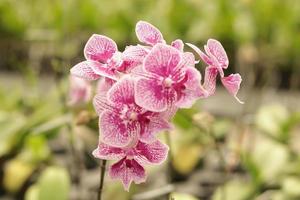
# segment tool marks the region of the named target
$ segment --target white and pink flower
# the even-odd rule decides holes
[[[136,104],[134,87],[135,83],[133,79],[128,76],[125,76],[111,87],[111,89],[106,93],[98,93],[93,100],[95,109],[99,116],[99,126],[101,135],[100,137],[103,142],[109,145],[119,147],[126,147],[130,146],[136,142],[137,139],[147,143],[155,140],[155,134],[160,131],[170,129],[171,125],[168,121],[167,113],[152,112]]]
[[[133,147],[127,148],[121,148],[113,147],[103,143],[99,143],[98,148],[94,150],[93,155],[97,158],[108,160],[112,160],[117,161],[109,168],[109,172],[110,176],[114,179],[119,179],[122,181],[124,188],[128,191],[131,183],[135,182],[136,184],[141,183],[146,181],[146,175],[144,167],[146,165],[157,165],[162,163],[166,159],[169,147],[157,140],[149,144],[137,141]]]
[[[217,75],[219,74],[221,78],[221,82],[231,95],[233,95],[239,103],[243,103],[237,96],[240,86],[242,79],[240,75],[236,73],[237,74],[232,74],[224,78],[224,69],[228,69],[229,61],[227,55],[223,47],[220,42],[214,39],[209,39],[204,47],[205,53],[200,50],[199,48],[192,44],[188,43],[186,44],[197,52],[202,60],[208,65],[205,74],[206,77],[204,83],[204,87],[207,91],[208,96],[212,95],[215,91],[216,81]]]
[[[229,63],[227,55],[220,42],[210,39],[204,47],[205,53],[194,45],[186,43],[197,52],[202,60],[208,65],[205,70],[204,81],[202,85],[201,80],[201,74],[195,67],[196,62],[193,54],[184,50],[184,44],[182,40],[176,39],[169,46],[165,41],[161,32],[154,26],[144,21],[139,21],[136,25],[136,36],[144,45],[135,45],[127,46],[123,52],[119,51],[115,42],[108,37],[94,34],[88,41],[84,49],[84,55],[86,60],[74,66],[71,70],[71,74],[80,78],[72,78],[70,95],[73,103],[88,100],[90,95],[90,85],[86,80],[98,80],[96,94],[93,100],[93,105],[99,117],[99,125],[100,139],[98,147],[93,153],[96,158],[116,161],[109,169],[110,178],[121,180],[127,192],[132,182],[137,184],[146,181],[145,165],[154,164],[161,164],[166,158],[169,147],[157,140],[156,135],[161,131],[170,129],[172,125],[170,121],[179,108],[189,108],[200,98],[207,98],[216,92],[216,80],[219,74],[222,83],[229,92],[240,102],[237,95],[242,80],[240,74],[232,74],[224,77],[224,70],[228,68]]]
[[[90,82],[80,78],[74,76],[70,76],[69,79],[69,90],[68,105],[73,106],[86,103],[92,98],[92,87],[90,83]]]

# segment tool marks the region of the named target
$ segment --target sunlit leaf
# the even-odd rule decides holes
[[[21,188],[24,183],[32,173],[35,168],[35,166],[31,164],[20,159],[16,158],[7,162],[4,167],[4,177],[3,182],[5,189],[9,191],[10,192],[17,192]]]
[[[228,182],[225,185],[218,188],[213,195],[212,200],[221,200],[225,199],[232,200],[244,200],[248,198],[251,194],[253,190],[253,189],[252,185],[248,182],[240,180],[232,180]]]
[[[275,137],[280,138],[281,130],[281,126],[288,118],[289,114],[286,108],[278,104],[272,104],[260,108],[256,116],[255,121],[258,128]]]
[[[183,145],[179,146],[176,152],[173,156],[173,163],[174,167],[179,173],[183,174],[187,174],[191,172],[199,161],[201,157],[203,152],[201,146],[193,144],[185,144],[187,145]]]
[[[295,198],[297,197],[300,198],[300,189],[299,191],[300,185],[300,179],[296,177],[287,177],[283,180],[282,184],[282,188],[285,193]]]
[[[39,199],[48,200],[65,200],[69,199],[70,185],[70,178],[68,173],[66,169],[58,167],[48,167],[41,175],[38,182],[39,192]]]
[[[171,193],[169,198],[171,198],[168,200],[201,200],[189,194],[184,193],[180,193],[176,192],[177,193],[173,192],[175,193]]]

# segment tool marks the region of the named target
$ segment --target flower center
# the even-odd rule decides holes
[[[128,117],[129,117],[130,120],[133,121],[137,120],[138,116],[139,115],[135,112],[130,112]]]
[[[132,160],[130,159],[126,159],[125,162],[127,168],[131,168],[132,166]]]
[[[170,78],[168,77],[164,79],[163,84],[165,87],[170,88],[172,86],[173,82],[174,81]]]

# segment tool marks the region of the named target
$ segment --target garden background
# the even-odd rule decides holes
[[[36,200],[95,199],[100,175],[99,162],[91,154],[98,142],[97,120],[91,104],[73,108],[67,106],[69,69],[75,64],[83,60],[83,47],[88,38],[94,33],[106,35],[115,40],[122,51],[127,44],[137,43],[134,28],[137,21],[145,20],[159,28],[168,42],[180,38],[185,42],[194,43],[201,48],[210,37],[221,41],[230,59],[229,72],[237,72],[241,74],[243,81],[238,95],[246,104],[240,105],[220,86],[214,96],[204,100],[199,100],[192,109],[182,110],[175,116],[174,122],[176,126],[171,133],[171,147],[170,158],[164,165],[150,168],[149,179],[145,184],[133,186],[129,193],[123,191],[121,184],[106,177],[104,189],[104,199],[113,200],[142,199],[208,200],[287,200],[300,199],[300,31],[300,1],[296,0],[159,0],[84,0],[0,0],[0,199],[10,200],[15,199]],[[205,65],[201,63],[196,65],[203,75]],[[192,51],[185,46],[185,50]]]

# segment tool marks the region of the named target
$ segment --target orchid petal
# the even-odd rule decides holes
[[[140,141],[147,143],[150,143],[155,141],[156,139],[155,135],[159,132],[165,130],[169,130],[173,127],[172,126],[169,122],[162,118],[160,116],[151,117],[150,122],[144,125],[142,129],[140,137]]]
[[[138,143],[135,149],[137,154],[135,157],[136,160],[141,164],[160,164],[165,161],[168,153],[169,147],[158,140],[157,140],[154,142],[149,144],[141,142]]]
[[[134,102],[134,80],[129,77],[130,76],[126,76],[114,84],[108,92],[108,99],[112,102],[116,104],[121,104],[119,105],[125,104],[127,105],[135,103]]]
[[[137,162],[133,159],[127,159],[125,158],[112,165],[109,170],[109,174],[112,179],[120,179],[122,182],[123,186],[126,191],[129,191],[130,186],[133,181],[137,184],[144,182],[145,182],[146,178],[146,176],[145,169]]]
[[[181,39],[177,39],[175,40],[171,43],[171,47],[172,46],[180,51],[183,51],[184,47],[184,44],[182,40]]]
[[[183,63],[184,61],[184,66],[187,67],[195,67],[195,58],[194,54],[193,54],[189,52],[184,52],[182,57]]]
[[[89,39],[85,46],[84,51],[85,58],[88,60],[98,61],[101,62],[106,63],[108,59],[112,58],[113,55],[116,51],[117,53],[117,46],[115,42],[111,39],[105,36],[96,34],[93,34]]]
[[[100,75],[95,73],[93,69],[94,68],[93,66],[103,65],[101,64],[96,62],[90,61],[84,61],[79,63],[73,67],[72,67],[70,71],[73,76],[78,76],[76,77],[82,78],[88,80],[96,80],[100,78]]]
[[[169,75],[171,71],[175,69],[176,66],[180,63],[181,59],[181,53],[176,49],[170,46],[163,44],[158,44],[153,47],[151,51],[147,56],[144,61],[144,69],[148,72],[161,76],[165,77]]]
[[[206,97],[210,96],[214,94],[216,89],[216,80],[218,73],[218,69],[216,67],[208,66],[210,67],[206,67],[205,72],[204,82],[203,87],[206,91],[207,92],[207,96]]]
[[[97,148],[97,149],[94,150],[92,154],[93,154],[93,156],[100,159],[111,160],[117,160],[121,159],[126,156],[125,151],[123,149],[115,147],[113,147],[103,143],[100,143]]]
[[[165,88],[155,80],[151,79],[142,79],[144,78],[137,80],[135,87],[135,98],[136,104],[150,111],[156,112],[160,112],[164,111],[169,107],[167,106],[171,106],[176,99],[176,95],[175,91],[169,88]]]
[[[195,51],[206,64],[211,65],[213,64],[212,60],[203,52],[196,46],[190,43],[186,43],[187,45]]]
[[[148,50],[145,48],[139,45],[135,46],[130,46],[126,47],[126,48],[122,55],[122,59],[125,61],[134,62],[142,63],[143,61],[143,60],[148,53]]]
[[[108,110],[112,111],[113,110],[113,106],[110,104],[109,103],[107,99],[107,96],[105,92],[101,92],[96,95],[95,96],[93,99],[93,105],[98,116],[100,116],[101,115],[103,111]]]
[[[113,80],[105,77],[104,77],[97,82],[96,93],[100,93],[102,92],[106,93],[114,84],[116,81]]]
[[[89,81],[71,75],[69,78],[70,83],[69,96],[69,100],[68,105],[74,105],[87,102],[91,99],[92,91],[92,87]]]
[[[118,78],[115,71],[111,69],[108,68],[107,64],[96,63],[98,64],[96,65],[91,65],[91,67],[95,73],[101,76],[109,78],[114,80],[118,80]]]
[[[240,86],[242,79],[240,75],[241,74],[232,74],[226,77],[221,78],[221,81],[224,86],[228,91],[230,94],[234,96],[239,103],[243,104],[244,102],[241,101],[237,96],[237,94],[240,88]]]
[[[135,121],[131,122],[132,121],[127,121],[123,119],[118,115],[120,114],[115,114],[114,112],[108,111],[103,111],[99,119],[100,135],[101,140],[102,142],[115,147],[123,147],[127,146],[138,136],[140,132],[140,128],[139,124]]]
[[[218,62],[221,67],[226,69],[228,67],[229,63],[229,61],[226,53],[223,47],[220,42],[214,39],[209,39],[207,43],[207,49],[206,49],[208,54],[216,58]]]
[[[177,108],[174,104],[173,106],[169,106],[166,110],[167,111],[161,112],[160,111],[159,116],[164,119],[168,121],[170,121],[175,115],[178,110],[178,106]]]
[[[156,27],[147,22],[143,21],[139,21],[136,25],[136,29],[135,29],[137,37],[138,37],[139,41],[140,41],[146,44],[153,46],[158,43],[163,43],[165,42],[161,33]]]
[[[193,105],[195,101],[201,97],[202,97],[206,96],[206,92],[201,86],[201,75],[199,71],[194,68],[191,68],[191,67],[186,70],[186,77],[187,81],[184,84],[185,89],[182,91],[181,91],[179,100],[176,102],[176,106],[177,106],[180,108],[189,108]]]

